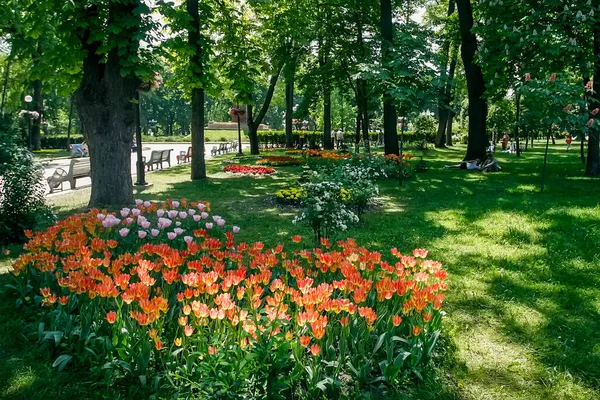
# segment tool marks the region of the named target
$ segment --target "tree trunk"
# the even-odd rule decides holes
[[[133,100],[140,81],[132,74],[122,76],[122,64],[117,49],[113,49],[107,55],[97,54],[103,42],[91,40],[89,28],[80,38],[82,49],[87,52],[82,65],[83,76],[80,85],[74,94],[74,98],[88,143],[90,157],[92,186],[89,207],[126,205],[133,203],[133,191],[131,171],[131,144],[135,128],[135,105]],[[114,19],[131,18],[135,20],[139,18],[135,12],[139,2],[132,0],[111,4],[108,24],[112,23]],[[133,38],[137,31],[137,26],[122,32],[121,40],[127,40],[131,51],[137,51],[138,41]],[[98,18],[98,11],[95,6],[87,9],[88,19]]]
[[[362,98],[363,106],[362,104],[363,113],[363,117],[361,126],[362,126],[363,137],[364,147],[366,152],[370,154],[369,131],[369,121],[368,108],[367,85],[365,80],[361,80],[362,92]]]
[[[516,116],[515,125],[515,130],[514,135],[515,133],[516,147],[516,157],[520,157],[521,154],[520,149],[520,128],[519,123],[520,125],[521,103],[521,95],[517,88],[516,95],[516,107],[515,118]]]
[[[452,138],[453,134],[453,122],[454,116],[455,114],[453,110],[449,110],[449,116],[447,124],[446,135],[446,146],[453,146],[453,142]]]
[[[10,76],[10,72],[12,64],[12,60],[13,50],[14,46],[11,46],[11,51],[7,59],[7,63],[4,75],[3,86],[2,97],[0,105],[0,115],[4,116],[6,101],[8,89],[8,84]]]
[[[449,93],[451,86],[449,81],[448,66],[450,55],[451,40],[447,37],[442,47],[442,53],[441,78],[443,85],[440,91],[440,98],[438,104],[438,116],[439,120],[438,125],[438,130],[435,142],[435,148],[441,148],[445,147],[446,137],[446,130],[450,114]],[[455,0],[449,0],[448,6],[447,17],[449,17],[455,12]]]
[[[454,101],[455,92],[454,83],[454,79],[456,70],[458,53],[458,42],[453,46],[452,51],[451,60],[448,78],[448,81],[446,85],[446,96],[448,108],[448,119],[446,131],[446,146],[453,146],[452,139],[453,132],[452,129],[452,125],[455,114],[454,110],[451,107]]]
[[[191,180],[198,180],[206,178],[206,172],[204,148],[204,108],[205,96],[203,88],[194,87],[191,93],[192,101],[191,142],[192,148],[191,171]],[[191,20],[188,30],[188,44],[193,52],[190,58],[190,63],[193,67],[192,72],[194,80],[201,84],[203,83],[203,64],[202,59],[203,49],[201,44],[200,21],[198,6],[198,0],[187,0],[187,11]]]
[[[32,120],[31,132],[32,148],[34,150],[41,150],[41,124],[43,116],[43,107],[42,86],[42,82],[38,79],[33,82],[34,93],[33,94],[33,109],[39,113],[39,118]]]
[[[253,105],[247,105],[247,116],[248,134],[250,142],[251,155],[258,155],[260,151],[259,150],[258,136],[257,132],[259,127],[267,112],[274,94],[274,90],[284,65],[282,63],[275,74],[270,77],[270,84],[263,105],[256,119],[254,119],[253,110]]]
[[[598,119],[594,116],[594,122],[593,126],[589,128],[588,152],[587,157],[586,170],[585,175],[591,177],[600,176],[600,140],[599,136],[600,130],[598,126]],[[594,42],[594,66],[593,89],[594,93],[596,94],[600,93],[600,24],[596,23],[594,26],[594,34],[593,38]],[[593,97],[590,103],[590,111],[600,107],[600,101],[595,97]]]
[[[67,138],[66,149],[68,150],[71,143],[71,137],[72,123],[73,107],[74,103],[73,96],[74,98],[73,94],[70,99],[69,115],[68,120],[67,134]]]
[[[487,102],[484,97],[485,87],[485,83],[481,68],[475,61],[475,56],[477,49],[477,40],[475,35],[472,31],[473,23],[473,14],[470,0],[457,0],[457,4],[462,41],[461,55],[463,60],[468,90],[469,106],[469,127],[467,151],[464,160],[484,159],[488,142],[486,133],[487,113]]]
[[[586,165],[585,144],[585,139],[586,133],[585,128],[577,132],[579,133],[580,141],[580,157],[582,164]],[[586,87],[590,80],[589,76],[584,76],[583,80],[583,84],[585,88]],[[583,98],[585,103],[587,104],[589,100],[588,98],[587,91],[584,90]],[[583,112],[588,112],[588,110],[584,108]]]
[[[397,125],[397,112],[393,103],[393,99],[389,93],[384,93],[383,100],[384,153],[391,154],[399,155],[399,151]],[[393,44],[393,13],[391,0],[380,0],[381,14],[381,29],[383,42],[382,45],[382,63],[384,67],[388,66],[391,58],[390,49]]]
[[[355,152],[359,153],[359,147],[361,135],[361,122],[362,118],[360,110],[357,114],[356,119],[355,141]]]
[[[294,77],[289,75],[286,85],[286,116],[285,120],[286,140],[286,148],[294,148],[293,127],[292,123],[294,108]]]

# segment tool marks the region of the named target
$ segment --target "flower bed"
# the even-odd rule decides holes
[[[304,150],[287,150],[285,154],[292,155],[302,155],[306,157],[315,158],[319,158],[336,161],[349,158],[352,156],[350,153],[341,153],[334,150],[318,150],[306,149]]]
[[[233,165],[228,165],[223,168],[224,172],[228,172],[236,174],[247,175],[266,175],[276,173],[275,169],[267,167],[249,166],[244,165],[232,164]]]
[[[302,158],[286,156],[266,156],[256,162],[257,165],[260,164],[275,166],[282,166],[297,165],[305,163],[305,160]]]
[[[392,248],[389,262],[381,253],[367,250],[350,239],[333,244],[322,238],[320,248],[305,250],[300,236],[292,236],[292,243],[268,249],[260,242],[246,244],[234,240],[240,228],[227,229],[223,217],[209,215],[209,204],[202,202],[189,203],[184,201],[159,204],[138,201],[135,208],[121,210],[118,214],[95,210],[69,217],[44,232],[30,234],[25,253],[14,264],[14,273],[19,279],[19,304],[40,304],[46,312],[37,336],[56,344],[61,353],[54,364],[63,369],[74,356],[82,364],[136,377],[145,382],[153,376],[168,375],[164,382],[186,398],[192,393],[204,398],[214,397],[221,391],[248,398],[258,391],[276,397],[315,398],[374,385],[397,385],[400,381],[421,373],[438,338],[442,318],[446,273],[439,262],[427,260],[427,251],[419,248],[407,256]]]

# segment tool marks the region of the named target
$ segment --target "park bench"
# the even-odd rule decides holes
[[[191,158],[192,151],[192,147],[189,147],[187,151],[187,153],[184,151],[180,151],[179,155],[177,157],[177,162],[179,165],[180,161],[182,163],[189,162]]]
[[[51,193],[60,186],[61,192],[63,189],[62,183],[69,182],[71,189],[75,188],[77,179],[86,177],[90,177],[91,169],[89,157],[86,159],[73,159],[70,163],[68,172],[61,168],[57,168],[53,174],[53,175],[47,178]]]
[[[163,162],[167,162],[169,167],[171,167],[170,160],[170,153],[173,149],[167,149],[165,150],[153,150],[151,153],[150,160],[146,162],[146,157],[142,158],[143,162],[146,166],[148,170],[154,170],[154,166],[158,167],[159,165],[162,170],[163,168]]]
[[[213,157],[217,155],[218,154],[227,153],[228,151],[228,144],[226,143],[220,143],[218,147],[213,147],[211,150],[211,154]]]

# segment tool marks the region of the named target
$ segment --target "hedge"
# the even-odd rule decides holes
[[[271,131],[258,131],[258,136],[259,144],[266,146],[285,146],[286,142],[286,135],[285,131],[279,130],[275,130]],[[317,146],[322,146],[323,142],[323,133],[319,131],[315,132],[311,131],[304,131],[305,144]],[[344,132],[344,142],[348,144],[355,143],[355,133]],[[414,132],[404,132],[403,139],[406,142],[418,140]],[[369,140],[377,143],[379,134],[376,132],[369,132]],[[300,131],[293,131],[294,143],[300,143]],[[333,138],[335,141],[335,134]]]
[[[41,136],[41,149],[66,149],[68,140],[66,135],[55,135],[51,136]],[[82,143],[84,139],[80,134],[76,136],[71,136],[70,141],[71,144],[76,143]]]

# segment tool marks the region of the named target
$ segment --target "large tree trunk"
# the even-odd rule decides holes
[[[293,124],[292,124],[294,108],[294,80],[293,75],[288,77],[286,85],[286,115],[285,120],[286,142],[286,148],[293,148],[294,144],[293,131]],[[292,75],[291,71],[289,74]]]
[[[489,143],[486,134],[487,112],[487,102],[484,97],[485,87],[485,83],[481,68],[475,61],[475,56],[477,49],[477,40],[475,35],[472,31],[473,23],[473,14],[470,0],[457,0],[457,4],[462,41],[461,55],[463,60],[468,90],[469,106],[469,128],[467,152],[464,159],[466,160],[483,159],[486,154],[486,149]]]
[[[258,136],[257,131],[265,116],[272,100],[275,88],[283,67],[283,63],[278,69],[275,74],[270,77],[270,84],[262,107],[256,118],[254,118],[252,105],[247,105],[247,114],[248,134],[250,142],[251,155],[258,155],[260,151],[259,149]]]
[[[383,106],[384,150],[385,154],[392,154],[399,155],[399,151],[397,125],[397,112],[390,93],[384,93],[383,100]],[[393,44],[393,21],[392,0],[380,0],[381,16],[381,29],[383,41],[382,46],[382,62],[384,66],[388,65],[391,57],[390,52],[390,48]]]
[[[453,122],[455,114],[453,110],[449,110],[449,117],[447,122],[446,135],[446,146],[453,146],[452,135],[453,137]]]
[[[440,69],[443,85],[440,91],[440,98],[438,104],[438,130],[435,142],[435,148],[441,148],[445,147],[446,141],[446,130],[450,114],[450,94],[451,86],[450,82],[451,78],[447,70],[450,57],[450,51],[451,41],[449,37],[445,39],[442,49],[442,64]],[[449,0],[448,6],[447,17],[449,17],[455,12],[455,0]],[[456,62],[454,58],[454,63]]]
[[[324,112],[323,145],[324,149],[328,150],[332,150],[334,148],[331,131],[332,131],[331,118],[331,88],[327,82],[324,92],[324,106],[323,110]]]
[[[135,127],[135,105],[133,100],[140,81],[132,74],[122,76],[122,65],[116,48],[105,56],[97,53],[103,43],[90,40],[90,33],[88,29],[80,38],[82,47],[86,53],[83,63],[83,77],[79,87],[74,94],[74,98],[88,143],[90,155],[92,185],[89,206],[93,207],[109,205],[115,206],[133,203],[133,191],[131,171],[131,145]],[[138,6],[138,1],[130,0],[110,6],[109,25],[113,19],[126,17],[134,19],[140,18],[133,12]],[[132,38],[138,28],[131,28],[130,32],[122,32],[122,39],[128,40],[130,51],[136,54],[138,47],[138,41]],[[98,18],[96,7],[92,7],[88,9],[88,19]]]
[[[598,119],[594,116],[594,125],[589,128],[589,136],[586,169],[585,175],[593,177],[600,176],[600,137],[599,139],[600,129]],[[596,94],[600,93],[600,24],[596,23],[594,26],[594,66],[593,89],[594,93]],[[593,110],[600,107],[600,101],[594,96],[590,104],[590,109]]]
[[[191,91],[192,105],[191,140],[192,148],[191,171],[191,180],[198,180],[206,178],[206,172],[204,148],[204,106],[205,98],[204,89],[196,87]],[[193,53],[190,58],[190,63],[193,67],[192,69],[193,77],[198,83],[202,83],[203,77],[203,66],[202,57],[203,49],[201,44],[200,21],[198,6],[198,0],[187,0],[187,11],[191,20],[188,30],[188,43]]]

